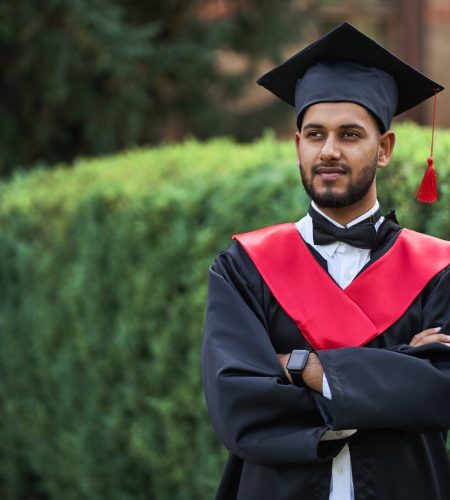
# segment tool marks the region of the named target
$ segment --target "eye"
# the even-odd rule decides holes
[[[323,133],[317,130],[309,130],[306,135],[307,137],[314,138],[319,138],[323,136]]]
[[[357,132],[351,131],[346,131],[341,135],[345,138],[355,138],[359,137],[359,134]]]

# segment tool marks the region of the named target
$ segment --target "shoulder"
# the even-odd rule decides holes
[[[244,233],[235,234],[231,237],[247,248],[251,247],[264,246],[275,244],[285,243],[289,238],[298,237],[298,230],[296,224],[292,222],[278,224],[269,226]]]
[[[298,239],[298,232],[295,223],[286,223],[265,227],[244,233],[234,234],[232,237],[234,241],[227,249],[217,254],[211,266],[211,271],[220,275],[226,280],[233,283],[237,287],[241,289],[243,285],[250,290],[261,300],[267,295],[267,288],[260,272],[254,262],[253,255],[255,249],[271,254],[273,249],[282,245],[287,233],[295,234]]]
[[[284,235],[294,234],[299,235],[295,223],[283,223],[274,225],[267,226],[246,232],[233,234],[231,237],[234,241],[228,248],[217,255],[213,265],[218,262],[228,262],[232,261],[243,268],[252,271],[256,269],[249,256],[245,248],[257,246],[264,246],[272,242],[277,240]]]
[[[450,248],[450,241],[446,240],[433,236],[406,228],[402,228],[402,232],[410,242],[418,242],[436,246],[444,248]]]
[[[228,281],[243,281],[249,284],[252,284],[259,281],[260,277],[259,273],[252,261],[245,250],[238,241],[234,241],[229,247],[216,255],[210,267],[211,271],[220,275]]]
[[[210,268],[210,280],[209,295],[216,293],[212,284],[218,282],[215,280],[225,281],[230,288],[236,292],[250,308],[260,316],[261,321],[265,321],[265,312],[266,308],[265,304],[270,304],[270,300],[271,294],[258,270],[242,246],[237,242],[233,242],[227,249],[217,254]]]
[[[417,265],[422,265],[426,266],[446,268],[450,263],[450,242],[436,237],[421,233],[408,229],[402,229],[400,236],[401,243],[401,247],[406,255],[413,259]]]
[[[405,243],[411,248],[416,251],[420,260],[418,264],[436,266],[440,269],[433,277],[425,289],[425,296],[435,289],[444,289],[448,291],[450,287],[450,242],[446,240],[408,229],[403,229],[402,233]]]

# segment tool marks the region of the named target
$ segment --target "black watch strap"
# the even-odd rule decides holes
[[[295,385],[299,386],[303,386],[305,385],[302,378],[302,372],[299,372],[289,371],[289,373],[291,377],[294,384]]]

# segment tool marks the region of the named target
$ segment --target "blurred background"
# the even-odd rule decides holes
[[[450,5],[448,0],[85,0],[4,0],[0,1],[0,500],[206,500],[214,497],[227,455],[210,426],[203,394],[199,363],[209,266],[217,253],[231,244],[229,235],[280,222],[299,220],[310,202],[301,189],[292,138],[296,123],[293,110],[254,83],[258,76],[343,21],[347,20],[444,86],[450,87]],[[401,224],[448,240],[450,236],[450,127],[450,92],[439,93],[434,159],[439,181],[439,201],[430,207],[414,200],[430,149],[432,101],[395,120],[396,150],[389,167],[378,175],[379,197],[384,210],[395,207]]]
[[[36,164],[70,163],[80,156],[102,155],[138,145],[150,145],[192,137],[203,139],[224,135],[235,137],[239,141],[248,141],[260,136],[265,128],[273,127],[281,137],[290,134],[294,125],[292,111],[254,83],[259,75],[344,20],[349,21],[414,66],[445,86],[449,84],[450,30],[450,6],[447,0],[182,0],[155,1],[151,0],[3,0],[0,6],[0,58],[2,62],[0,81],[0,174],[7,175],[17,166],[29,168]],[[450,94],[444,93],[439,98],[438,125],[450,126]],[[407,117],[421,124],[428,124],[431,118],[430,102],[410,112]]]

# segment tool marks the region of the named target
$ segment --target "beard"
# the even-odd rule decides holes
[[[336,163],[330,164],[321,163],[313,166],[311,170],[311,179],[307,179],[306,172],[300,163],[300,172],[303,185],[306,192],[309,196],[319,207],[328,208],[340,208],[348,206],[358,202],[364,198],[368,193],[375,178],[378,160],[378,156],[376,154],[374,158],[368,165],[363,167],[356,180],[349,184],[345,192],[337,193],[333,191],[333,181],[325,181],[326,189],[318,192],[313,185],[314,172],[318,167],[325,166],[338,166],[344,169],[347,173],[352,170],[346,165]]]

